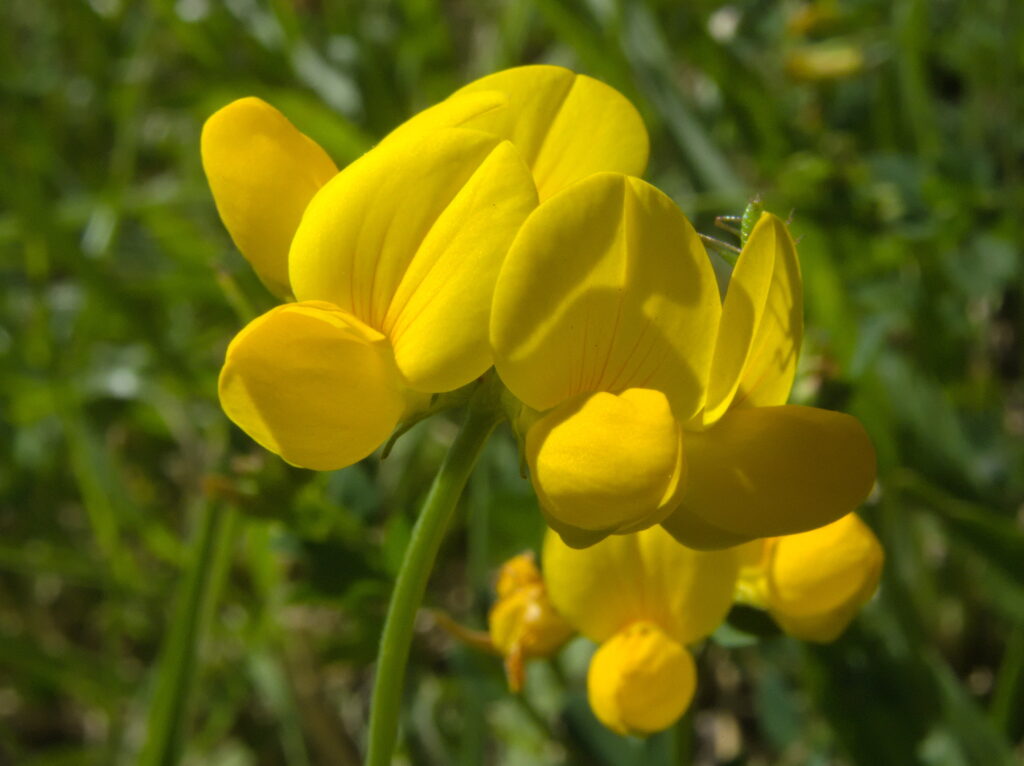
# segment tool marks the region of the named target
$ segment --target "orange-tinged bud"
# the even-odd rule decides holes
[[[504,564],[499,575],[497,587],[499,597],[491,609],[488,620],[491,639],[494,646],[504,657],[509,686],[514,693],[522,689],[525,660],[549,655],[558,650],[574,631],[552,605],[532,554],[525,553],[515,557]]]
[[[602,644],[592,658],[588,675],[588,693],[590,704],[595,714],[604,725],[621,734],[646,735],[668,728],[684,713],[691,701],[695,690],[696,674],[693,658],[685,647],[671,638],[654,623],[644,621],[633,623]]]
[[[495,589],[499,598],[505,597],[522,588],[543,583],[534,555],[528,551],[515,556],[502,564],[498,574]]]

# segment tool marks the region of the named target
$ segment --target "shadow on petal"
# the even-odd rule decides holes
[[[854,510],[869,494],[876,474],[875,451],[861,423],[847,414],[808,407],[788,405],[776,407],[741,408],[730,412],[705,432],[688,432],[684,441],[690,476],[678,513],[690,515],[691,519],[671,520],[665,525],[685,545],[717,547],[709,530],[719,530],[726,545],[754,538],[793,534],[823,526]],[[690,528],[696,532],[692,538],[686,533]]]

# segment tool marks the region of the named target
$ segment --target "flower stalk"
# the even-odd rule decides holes
[[[397,736],[405,671],[409,654],[416,614],[421,604],[429,577],[445,532],[467,481],[487,439],[502,417],[498,403],[500,385],[493,373],[483,380],[472,399],[464,422],[439,469],[411,535],[388,608],[377,659],[373,696],[371,704],[366,766],[388,766],[391,762]]]

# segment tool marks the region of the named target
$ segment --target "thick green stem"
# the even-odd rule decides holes
[[[428,579],[447,526],[483,446],[501,416],[487,396],[488,381],[485,381],[470,407],[465,421],[441,466],[414,527],[398,576],[389,606],[379,649],[370,718],[367,766],[390,766],[397,736],[404,678],[412,637],[415,617],[423,599]]]

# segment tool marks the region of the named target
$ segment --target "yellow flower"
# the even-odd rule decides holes
[[[523,553],[504,563],[501,569],[497,586],[498,597],[491,609],[488,618],[489,633],[494,648],[504,657],[506,674],[512,692],[521,691],[524,674],[524,660],[548,656],[557,651],[574,632],[572,628],[552,605],[532,553]]]
[[[824,527],[799,534],[754,541],[743,546],[740,554],[743,560],[737,598],[768,611],[785,632],[800,639],[817,642],[830,642],[838,637],[877,590],[884,558],[883,548],[871,530],[856,514],[852,513]]]
[[[341,468],[367,456],[386,438],[409,408],[422,404],[429,394],[455,390],[480,376],[492,363],[486,334],[493,286],[508,246],[525,217],[538,203],[529,170],[512,144],[480,131],[446,129],[377,147],[336,175],[312,198],[292,239],[287,259],[290,288],[299,302],[281,305],[248,324],[230,344],[220,378],[220,399],[226,414],[258,442],[295,465],[321,470]]]
[[[582,634],[600,644],[588,672],[588,694],[593,711],[604,724],[618,733],[644,735],[669,727],[689,706],[695,687],[694,664],[686,645],[708,636],[722,621],[730,608],[740,562],[736,549],[700,552],[682,546],[657,525],[639,533],[611,536],[584,550],[570,548],[556,533],[549,531],[544,543],[543,572],[554,607]]]
[[[857,45],[841,41],[827,41],[801,45],[790,50],[785,57],[785,71],[793,79],[814,82],[846,78],[860,73],[865,68],[865,57],[862,49]]]
[[[432,615],[442,628],[465,644],[481,651],[497,654],[503,657],[507,681],[512,692],[517,693],[522,689],[525,671],[525,660],[551,656],[576,632],[555,609],[551,602],[545,585],[531,551],[514,557],[502,564],[497,583],[497,597],[488,616],[488,633],[468,628],[456,622],[443,612],[435,610]]]
[[[495,73],[465,86],[444,101],[416,115],[387,135],[380,146],[421,138],[442,128],[459,127],[483,131],[514,144],[533,174],[541,199],[596,171],[611,170],[641,175],[648,159],[648,136],[638,112],[619,92],[600,82],[557,66],[526,66]],[[290,244],[304,211],[314,194],[338,172],[336,166],[320,146],[296,129],[279,111],[256,97],[233,101],[210,117],[204,127],[201,142],[203,165],[222,219],[234,242],[270,290],[280,298],[292,296],[287,259]]]
[[[537,414],[526,435],[526,453],[532,479],[549,523],[573,545],[587,545],[611,533],[629,532],[658,523],[678,505],[686,474],[681,425],[700,412],[721,309],[715,278],[699,237],[678,207],[665,195],[643,180],[615,173],[600,173],[589,177],[550,197],[527,219],[510,250],[496,285],[490,333],[498,374],[513,395]]]
[[[851,512],[866,498],[875,478],[875,455],[870,440],[858,420],[846,414],[809,407],[785,405],[792,385],[802,336],[802,284],[795,246],[785,225],[777,217],[764,212],[756,224],[739,257],[725,297],[702,414],[687,423],[683,443],[690,474],[678,509],[661,523],[684,544],[700,548],[725,547],[756,538],[792,534],[822,526]]]

